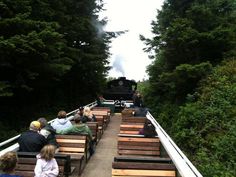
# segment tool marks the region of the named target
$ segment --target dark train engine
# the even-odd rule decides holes
[[[117,104],[117,102],[121,103],[122,101],[131,100],[132,100],[133,95],[137,88],[137,83],[133,80],[129,80],[124,77],[120,77],[120,78],[112,80],[108,82],[106,88],[103,93],[103,97],[107,100],[114,100]]]

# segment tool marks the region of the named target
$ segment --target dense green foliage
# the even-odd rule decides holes
[[[210,177],[229,176],[231,177],[236,176],[235,171],[235,147],[236,120],[235,107],[235,62],[234,58],[236,54],[236,4],[235,0],[203,0],[199,1],[195,0],[188,1],[182,0],[177,1],[169,0],[165,0],[162,10],[158,11],[157,19],[152,24],[152,30],[155,36],[151,39],[147,39],[143,36],[140,37],[147,45],[146,52],[154,51],[154,55],[149,57],[153,59],[153,63],[148,68],[149,78],[149,82],[144,90],[145,101],[148,106],[159,122],[170,134],[181,148],[185,151],[204,176]]]
[[[216,67],[211,75],[201,82],[198,92],[199,95],[195,102],[192,99],[195,95],[189,95],[189,100],[185,105],[181,107],[178,115],[178,119],[173,126],[176,132],[174,136],[177,142],[189,142],[181,144],[181,146],[185,152],[194,156],[194,161],[199,164],[199,170],[203,171],[205,176],[230,176],[232,177],[236,175],[235,168],[236,170],[236,157],[232,154],[236,153],[235,145],[236,141],[236,60],[228,61],[221,66]]]
[[[103,31],[103,27],[106,22],[98,19],[98,12],[102,10],[102,1],[88,0],[66,0],[62,1],[54,0],[0,0],[0,103],[1,110],[0,115],[3,126],[13,125],[13,128],[21,127],[28,124],[30,120],[36,119],[43,114],[50,111],[56,113],[60,109],[71,110],[75,105],[84,104],[94,100],[97,92],[102,88],[108,68],[108,52],[110,40],[115,34]]]

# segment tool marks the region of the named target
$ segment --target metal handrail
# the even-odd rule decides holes
[[[182,177],[203,177],[200,173],[179,148],[173,141],[165,131],[159,124],[151,114],[149,111],[146,116],[152,123],[155,127],[157,133],[162,145],[163,145],[166,151],[174,163],[179,172]]]
[[[1,147],[7,144],[12,142],[20,137],[20,133],[19,135],[17,135],[7,140],[0,143],[0,147]],[[1,151],[0,152],[0,156],[6,152],[10,151],[10,149],[11,151],[13,146],[13,150],[16,146],[18,148],[19,145],[17,146],[18,143],[15,144]],[[66,118],[69,120],[73,119],[74,115],[73,117],[73,114],[79,111],[79,107],[78,109],[72,111],[68,113],[67,114],[68,117]],[[96,106],[97,104],[97,102],[95,101],[93,102],[88,104],[82,107],[89,107],[91,108]],[[48,122],[49,123],[53,122],[56,118]]]
[[[178,171],[182,177],[203,177],[200,173],[179,148],[173,141],[165,131],[159,124],[151,114],[149,111],[146,116],[152,123],[154,125],[159,138],[163,146],[175,165],[178,170]],[[11,146],[1,151],[0,152],[0,156],[9,151],[16,151],[19,149],[19,145],[20,144],[16,143]],[[0,142],[0,147],[17,139],[20,135],[18,135],[5,141],[1,143]],[[78,112],[79,109],[75,109],[77,110],[72,111],[67,114],[67,119],[71,120],[74,116],[74,113]],[[97,102],[95,101],[85,106],[91,107],[89,108],[96,106]],[[48,122],[50,123],[55,120],[55,119]]]

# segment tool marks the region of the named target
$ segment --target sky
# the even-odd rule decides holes
[[[128,79],[133,79],[137,81],[149,78],[146,72],[146,68],[152,61],[148,58],[148,54],[143,51],[143,49],[145,46],[141,40],[140,42],[139,36],[140,34],[146,37],[152,37],[151,28],[151,23],[156,17],[157,13],[157,9],[161,9],[161,5],[163,4],[163,0],[104,0],[105,6],[104,4],[105,11],[100,14],[101,17],[107,17],[108,21],[107,25],[105,27],[105,31],[122,31],[127,30],[129,31],[114,39],[111,44],[110,53],[112,54],[109,59],[112,68],[109,72],[109,77],[125,77]]]

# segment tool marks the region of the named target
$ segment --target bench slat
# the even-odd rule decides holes
[[[118,145],[118,149],[123,150],[121,149],[134,150],[154,150],[159,151],[160,149],[160,147],[158,146],[132,146],[122,145]]]
[[[175,170],[175,166],[173,164],[167,163],[151,163],[135,162],[113,162],[112,164],[112,168],[117,169],[141,169],[158,170]]]
[[[112,169],[112,175],[117,176],[144,176],[161,177],[175,177],[175,171],[159,170],[132,170],[116,169]]]
[[[160,155],[160,151],[149,151],[151,150],[147,151],[135,150],[118,150],[118,154],[123,155],[148,155],[159,156]]]
[[[84,152],[83,153],[85,152],[85,148],[80,148],[66,147],[59,147],[59,152],[82,152],[80,153]]]
[[[62,139],[58,138],[55,140],[59,143],[85,143],[86,141],[87,140],[82,140],[68,139]]]
[[[118,141],[121,142],[123,141],[128,142],[160,142],[159,138],[137,138],[131,137],[133,138],[127,137],[118,137]]]

